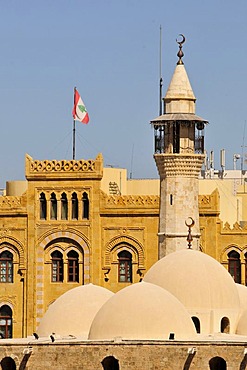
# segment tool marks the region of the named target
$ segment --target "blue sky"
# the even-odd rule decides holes
[[[169,83],[177,61],[177,49],[176,39],[179,33],[185,34],[184,61],[197,101],[197,114],[209,120],[210,124],[206,130],[206,149],[215,151],[216,167],[220,149],[226,149],[227,168],[233,168],[233,153],[245,154],[247,142],[245,124],[247,117],[247,70],[246,66],[247,54],[247,0],[241,0],[189,0],[185,1],[151,0],[10,0],[6,1],[0,0],[0,113],[1,135],[0,160],[0,188],[9,180],[24,179],[25,152],[37,159],[72,159],[72,125],[73,87],[77,87],[87,107],[90,117],[89,125],[76,124],[76,158],[94,158],[101,151],[104,157],[104,164],[127,168],[135,178],[158,177],[153,158],[153,133],[149,123],[159,113],[159,47],[160,24],[162,28],[162,72],[164,83],[163,96]]]

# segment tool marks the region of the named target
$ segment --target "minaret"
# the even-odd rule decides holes
[[[193,249],[199,249],[199,239],[200,235],[198,201],[198,178],[204,159],[204,126],[208,122],[195,114],[195,103],[196,99],[193,92],[182,60],[183,56],[182,46],[185,41],[185,37],[181,34],[182,41],[176,40],[179,46],[178,61],[171,81],[164,99],[164,113],[150,122],[154,126],[155,146],[155,152],[154,157],[160,177],[160,209],[159,230],[158,234],[159,238],[159,259],[174,251],[186,248],[187,225],[194,221],[194,225],[191,231],[193,239],[192,244]]]

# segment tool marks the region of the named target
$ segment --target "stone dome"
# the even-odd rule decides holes
[[[245,335],[247,335],[247,287],[243,285],[239,284],[236,284],[237,289],[239,294],[240,302],[240,316],[237,327],[236,332],[236,334]]]
[[[246,310],[247,306],[247,287],[241,284],[237,284],[236,282],[236,287],[239,295],[240,303],[240,310],[242,311]]]
[[[214,332],[221,332],[221,320],[228,317],[231,324],[231,332],[235,332],[240,305],[239,297],[236,285],[228,272],[221,264],[211,257],[201,252],[190,249],[186,249],[169,254],[154,264],[144,277],[144,281],[159,285],[170,292],[179,299],[187,309],[191,316],[195,316],[202,320],[203,333]]]
[[[118,337],[129,340],[168,340],[170,333],[174,333],[175,339],[185,340],[196,335],[193,323],[184,307],[177,299],[164,289],[153,284],[142,282],[127,287],[119,291],[104,304],[93,320],[89,335],[89,340],[112,340]]]
[[[87,340],[90,327],[93,319],[100,308],[108,299],[115,294],[104,288],[91,284],[81,286],[71,289],[62,295],[51,304],[45,314],[41,321],[37,331],[39,336],[49,336],[52,332],[60,336],[65,336],[72,335]]]

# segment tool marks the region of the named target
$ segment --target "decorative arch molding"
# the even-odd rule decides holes
[[[145,269],[144,264],[144,253],[142,245],[134,238],[130,236],[117,236],[113,238],[112,238],[105,248],[105,268],[110,269],[111,263],[111,255],[113,251],[119,250],[119,252],[122,248],[121,245],[124,244],[128,244],[128,249],[135,253],[137,256],[138,269]]]
[[[235,252],[239,253],[241,259],[245,257],[243,256],[242,255],[244,250],[246,253],[246,247],[242,248],[238,245],[234,244],[230,244],[223,249],[221,253],[220,260],[221,263],[224,264],[228,263],[228,254],[232,251],[237,251]]]
[[[63,238],[72,240],[78,243],[82,248],[85,255],[89,255],[90,251],[89,244],[89,242],[85,235],[82,234],[77,231],[70,229],[64,229],[62,230],[54,229],[50,231],[41,236],[38,241],[39,246],[44,250],[47,246],[47,245],[52,243],[59,239]]]
[[[9,249],[7,250],[11,250],[15,253],[13,254],[18,254],[19,259],[20,260],[15,262],[19,262],[19,268],[20,270],[24,270],[25,269],[24,258],[24,247],[22,243],[16,239],[12,237],[8,237],[4,236],[6,237],[0,237],[0,253],[4,250]],[[3,245],[7,245],[9,247],[7,248],[3,247]]]
[[[16,307],[15,308],[16,304],[15,304],[7,297],[1,297],[0,304],[0,310],[1,308],[1,307],[5,306],[5,305],[10,307],[12,311],[12,313],[14,312]]]

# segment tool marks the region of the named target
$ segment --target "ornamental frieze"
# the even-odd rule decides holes
[[[152,195],[145,196],[141,196],[135,195],[137,196],[129,195],[131,196],[124,195],[126,196],[105,196],[104,199],[106,208],[107,206],[111,206],[138,207],[142,207],[140,208],[147,207],[159,207],[159,196],[150,196]]]
[[[54,177],[64,177],[67,175],[74,177],[79,174],[95,177],[95,175],[98,177],[102,177],[103,171],[103,159],[101,153],[95,159],[83,160],[85,159],[75,160],[45,160],[41,161],[39,160],[35,160],[27,154],[26,157],[26,176],[28,180],[31,177],[47,176]]]
[[[91,172],[95,171],[95,161],[93,160],[68,160],[70,161],[63,160],[59,161],[55,160],[45,160],[43,161],[35,160],[31,162],[30,167],[32,172],[82,172]]]
[[[21,197],[15,196],[4,196],[0,197],[0,213],[2,209],[20,208],[22,207]]]

